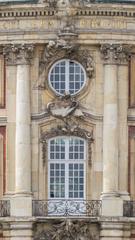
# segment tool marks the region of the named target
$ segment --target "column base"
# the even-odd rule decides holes
[[[118,192],[111,192],[107,193],[102,193],[101,197],[102,201],[102,216],[117,217],[122,217],[123,215],[123,200],[120,196],[120,193]]]
[[[102,192],[101,195],[101,199],[108,198],[119,198],[120,197],[120,193],[118,192]]]
[[[116,222],[115,223],[113,222],[103,222],[105,223],[101,223],[100,238],[100,240],[123,240],[123,237],[126,240],[130,240],[131,232],[130,223],[128,224]]]
[[[11,205],[11,216],[20,217],[31,217],[32,215],[32,196],[29,195],[25,196],[19,194],[19,195],[17,194],[12,197],[10,201]]]
[[[7,225],[8,224],[3,224],[3,239],[8,240],[32,240],[33,238],[33,234],[32,227],[33,223],[31,222],[26,222],[26,219],[25,221],[21,220],[21,221],[16,219],[16,221],[11,223]]]

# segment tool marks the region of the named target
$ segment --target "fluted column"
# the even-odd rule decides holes
[[[31,46],[23,45],[25,46],[20,46],[16,47],[15,52],[16,50],[17,66],[17,76],[16,97],[16,147],[15,149],[16,165],[15,191],[16,193],[29,194],[31,191],[31,149],[30,128],[30,77],[30,60],[33,47]]]
[[[119,45],[115,45],[104,44],[106,45],[102,45],[101,50],[102,58],[104,62],[104,107],[103,130],[103,196],[118,196],[119,194],[118,192],[119,188],[118,169],[119,171],[118,162],[118,152],[119,148],[118,139],[119,122],[118,115],[118,67],[125,58],[126,54],[124,50],[125,49],[123,46]]]

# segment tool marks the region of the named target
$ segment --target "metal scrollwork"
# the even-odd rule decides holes
[[[101,201],[99,200],[33,200],[33,216],[50,216],[48,217],[57,216],[84,216],[86,217],[91,216],[95,216],[95,217],[100,215],[101,207]]]

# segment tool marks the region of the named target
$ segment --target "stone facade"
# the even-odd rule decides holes
[[[51,239],[60,240],[74,239],[79,240],[110,240],[135,239],[135,96],[135,9],[134,11],[135,1],[79,0],[43,0],[35,1],[30,0],[0,1],[0,143],[0,239],[13,240]],[[49,151],[51,144],[50,139],[64,139],[68,147],[70,140],[78,139],[85,144],[85,160],[83,197],[75,197],[77,184],[74,184],[74,197],[57,197],[53,199],[50,180],[51,168]],[[62,87],[57,88],[50,78],[58,74],[53,70],[57,62],[62,70],[62,59],[65,65],[65,88],[63,94],[58,94]],[[72,89],[68,86],[70,64],[74,66],[74,75],[84,76],[85,82],[75,94],[71,94]],[[67,159],[65,174],[67,178],[64,188],[64,193],[69,191],[71,178],[67,175],[66,171],[70,174],[68,167],[75,166],[82,168],[81,156],[78,163],[76,158],[70,165],[71,159]],[[55,165],[61,165],[61,173],[63,161]],[[77,151],[74,145],[73,150],[78,155]],[[66,148],[66,158],[69,152]],[[62,188],[62,181],[58,188]],[[59,191],[55,189],[53,194]],[[82,185],[80,184],[80,195]]]

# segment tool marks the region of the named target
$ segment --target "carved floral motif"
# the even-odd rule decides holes
[[[109,63],[114,63],[119,64],[124,63],[128,63],[129,60],[131,55],[131,46],[116,44],[103,44],[100,49],[101,50],[101,54],[102,58],[104,61],[104,62]]]

